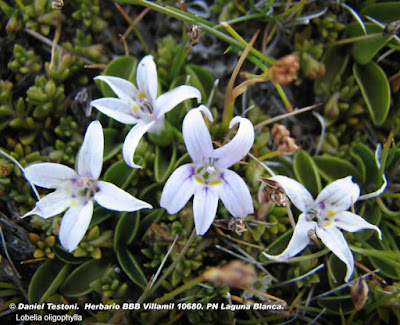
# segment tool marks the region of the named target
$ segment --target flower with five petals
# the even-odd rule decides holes
[[[239,122],[239,128],[235,137],[228,144],[214,150],[210,134],[201,113],[202,110],[211,122],[213,117],[206,106],[202,105],[195,109],[191,109],[184,118],[182,130],[183,136],[188,152],[194,163],[183,165],[176,169],[167,181],[161,195],[160,205],[167,210],[170,214],[174,214],[183,208],[190,198],[194,194],[193,212],[196,231],[197,235],[203,235],[210,227],[216,214],[219,197],[229,212],[236,218],[243,218],[254,212],[252,199],[249,191],[245,183],[240,176],[228,168],[236,163],[246,155],[254,143],[254,129],[252,124],[248,119],[237,116],[230,123],[230,129]]]
[[[134,211],[145,208],[153,208],[150,204],[137,199],[113,184],[98,180],[102,167],[104,142],[102,126],[99,121],[94,121],[88,126],[84,140],[77,157],[77,172],[71,168],[60,164],[52,163],[38,163],[25,168],[24,174],[28,181],[42,188],[55,189],[55,191],[45,196],[39,200],[33,210],[22,216],[37,215],[46,219],[61,213],[67,210],[62,219],[59,234],[60,241],[63,247],[71,252],[76,248],[88,229],[93,212],[93,201],[108,209],[118,211]]]
[[[310,241],[310,231],[315,233],[330,250],[341,260],[347,265],[347,272],[344,280],[348,282],[352,275],[354,270],[354,258],[344,237],[339,228],[351,232],[355,232],[364,229],[371,229],[376,230],[381,238],[381,232],[378,227],[367,222],[360,216],[348,211],[352,204],[356,202],[360,195],[360,189],[358,185],[352,182],[351,176],[334,181],[323,189],[315,200],[303,185],[292,179],[285,176],[273,176],[270,179],[279,183],[284,190],[291,201],[302,213],[299,218],[292,237],[287,247],[281,254],[274,256],[264,253],[265,256],[274,260],[283,261],[296,255],[304,249]]]
[[[146,132],[159,134],[163,130],[165,121],[164,115],[185,100],[192,98],[197,98],[198,102],[201,100],[201,94],[199,90],[189,85],[182,85],[168,92],[157,97],[158,83],[156,67],[155,63],[151,55],[147,55],[139,62],[137,70],[137,87],[131,82],[121,78],[112,76],[98,76],[94,79],[105,81],[119,98],[106,97],[91,101],[90,105],[94,107],[106,115],[124,124],[135,124],[135,126],[130,130],[125,139],[122,151],[125,162],[131,167],[136,168],[142,168],[133,162],[134,153],[139,142],[142,137]]]

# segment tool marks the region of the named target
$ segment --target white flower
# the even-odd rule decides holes
[[[183,208],[193,194],[194,196],[193,210],[196,233],[202,235],[209,229],[216,214],[218,203],[218,198],[220,198],[229,212],[236,218],[243,218],[254,212],[251,195],[244,181],[234,172],[227,169],[245,156],[253,145],[254,139],[254,129],[252,124],[248,119],[237,116],[230,122],[230,128],[236,124],[240,123],[236,136],[228,143],[220,148],[214,149],[210,134],[200,111],[203,111],[212,122],[212,114],[206,106],[202,105],[188,112],[183,122],[182,132],[187,149],[194,163],[184,165],[175,170],[166,183],[161,196],[160,206],[166,209],[170,214],[174,214]]]
[[[90,104],[103,113],[124,124],[136,124],[127,135],[123,145],[123,156],[126,162],[130,167],[137,168],[142,168],[133,162],[133,156],[139,141],[146,132],[155,133],[159,133],[164,127],[164,115],[181,102],[190,98],[197,98],[199,103],[201,99],[201,94],[199,90],[191,86],[183,85],[157,97],[158,84],[156,66],[152,56],[147,54],[139,63],[137,70],[137,88],[130,82],[122,78],[110,76],[97,76],[95,79],[101,80],[107,83],[119,98],[102,98],[91,101]]]
[[[280,254],[276,256],[272,256],[264,253],[268,258],[281,261],[287,259],[296,255],[304,249],[308,244],[310,240],[309,231],[315,231],[316,234],[329,249],[341,260],[346,264],[347,270],[345,281],[349,281],[354,269],[354,261],[353,256],[343,235],[338,228],[351,232],[355,232],[364,229],[371,229],[376,230],[381,238],[381,232],[379,228],[367,222],[361,217],[351,212],[347,211],[351,206],[360,197],[360,189],[358,185],[352,182],[351,176],[334,181],[323,189],[315,200],[303,185],[292,179],[284,176],[274,176],[269,178],[279,183],[285,191],[287,195],[295,206],[304,213],[300,215],[292,237],[286,249]]]
[[[83,143],[77,158],[77,172],[69,167],[54,163],[39,163],[25,168],[25,177],[32,183],[38,186],[56,190],[38,201],[34,209],[23,216],[36,215],[46,219],[61,213],[68,209],[62,219],[59,234],[60,241],[63,247],[72,252],[77,246],[86,232],[93,213],[93,200],[107,209],[118,211],[134,211],[145,208],[153,208],[147,203],[137,199],[111,183],[98,180],[102,167],[104,142],[102,126],[98,121],[93,121],[88,127]]]

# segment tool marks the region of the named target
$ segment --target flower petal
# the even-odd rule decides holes
[[[200,91],[196,88],[191,86],[186,85],[182,85],[168,92],[161,95],[156,99],[155,104],[154,110],[157,117],[163,115],[171,110],[180,103],[188,99],[192,98],[196,98],[199,103],[201,100],[201,95]]]
[[[90,176],[93,180],[97,180],[100,175],[102,167],[103,154],[104,146],[104,141],[103,130],[101,125],[99,121],[94,121],[89,124],[83,142],[78,154],[77,163],[77,168],[79,176]]]
[[[63,212],[70,207],[71,202],[70,198],[64,191],[60,190],[56,190],[56,191],[49,194],[40,199],[36,204],[35,208],[29,212],[22,216],[22,218],[32,215],[38,215],[38,216],[46,219],[54,216]]]
[[[108,209],[116,211],[127,211],[131,212],[139,210],[145,208],[151,208],[153,207],[149,204],[132,196],[132,195],[121,189],[114,184],[102,181],[98,181],[97,184],[99,191],[94,194],[94,200],[100,205]]]
[[[38,186],[49,189],[54,188],[58,188],[62,187],[65,182],[78,177],[77,173],[69,167],[60,164],[54,163],[38,163],[25,168],[24,173],[25,178],[30,182]]]
[[[212,119],[211,113],[207,107],[202,105],[197,108],[190,110],[186,115],[183,122],[182,131],[187,150],[192,159],[195,163],[199,163],[203,161],[204,158],[212,157],[213,153],[213,147],[211,137],[205,122],[201,113],[203,110],[209,119],[210,115]]]
[[[312,196],[304,186],[298,182],[291,178],[284,176],[279,175],[269,178],[277,182],[278,182],[285,192],[291,201],[300,211],[305,212],[314,204],[314,200]]]
[[[89,200],[85,205],[81,205],[74,207],[70,208],[64,215],[62,219],[59,234],[59,238],[62,246],[70,252],[74,250],[78,245],[82,239],[86,232],[90,223],[93,212],[93,201]]]
[[[151,127],[154,123],[154,121],[147,123],[140,120],[128,133],[123,144],[123,148],[122,150],[124,159],[128,166],[135,168],[143,168],[140,166],[135,164],[133,161],[134,154],[140,140],[143,136]]]
[[[158,83],[156,66],[152,55],[147,55],[139,62],[137,70],[137,83],[139,90],[149,96],[152,102],[155,103],[156,97],[157,97]]]
[[[310,240],[308,234],[309,230],[315,230],[317,223],[313,221],[308,221],[305,213],[302,213],[299,217],[292,237],[287,247],[281,254],[277,255],[271,255],[264,253],[263,254],[267,257],[273,260],[282,261],[294,256],[301,252],[308,244]]]
[[[96,80],[100,80],[106,82],[107,84],[120,99],[128,103],[131,103],[135,101],[138,101],[139,97],[139,92],[133,83],[129,81],[119,77],[111,76],[105,76],[101,75],[94,78]]]
[[[340,211],[334,215],[334,221],[336,226],[344,230],[351,232],[356,232],[363,229],[369,229],[376,230],[378,233],[380,239],[382,239],[382,235],[380,230],[378,227],[367,222],[365,219],[358,215],[348,211]]]
[[[90,102],[90,105],[94,107],[101,112],[106,115],[116,120],[121,123],[126,124],[133,124],[138,123],[139,119],[133,116],[133,107],[136,103],[127,103],[127,102],[117,98],[100,98]]]
[[[353,256],[343,235],[340,230],[333,225],[326,227],[316,227],[316,234],[329,249],[341,260],[346,264],[347,268],[347,272],[345,277],[345,281],[348,282],[351,277],[353,273],[354,267],[354,260]]]
[[[249,214],[254,213],[254,209],[251,195],[248,188],[246,184],[241,177],[234,172],[229,170],[225,170],[221,173],[221,177],[223,180],[223,185],[218,187],[218,193],[223,203],[227,209],[234,217],[239,218],[245,218]]]
[[[194,195],[193,208],[194,219],[196,231],[197,235],[202,235],[207,232],[213,221],[216,215],[218,204],[218,197],[214,191],[208,187],[201,187],[196,191]]]
[[[352,178],[353,177],[350,176],[337,180],[331,183],[322,190],[318,196],[315,202],[318,204],[323,204],[328,209],[336,211],[342,211],[346,210],[350,208],[352,204],[356,202],[360,194],[360,189],[358,185],[352,182]]]
[[[229,127],[232,128],[235,124],[240,123],[239,128],[234,138],[228,143],[222,147],[215,150],[214,153],[214,157],[218,159],[218,163],[221,168],[228,168],[239,161],[244,157],[245,157],[251,148],[254,142],[254,128],[251,122],[247,118],[243,118],[239,116],[235,116],[230,123]]]
[[[164,187],[161,195],[160,206],[166,209],[169,214],[174,214],[181,210],[186,204],[194,193],[197,187],[197,182],[193,178],[194,173],[195,165],[191,164],[187,164],[182,166],[181,166],[174,171],[167,181]]]

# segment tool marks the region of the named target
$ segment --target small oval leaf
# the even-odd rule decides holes
[[[140,287],[144,289],[147,285],[147,279],[142,270],[140,266],[137,262],[133,254],[126,248],[121,248],[116,251],[117,258],[121,266],[124,271],[132,281]]]
[[[300,150],[295,154],[293,162],[293,167],[296,178],[299,182],[305,186],[315,198],[321,190],[321,182],[320,177],[317,171],[317,168],[313,160],[306,151]]]
[[[110,265],[110,264],[102,260],[93,259],[76,268],[68,277],[64,282],[60,289],[60,290],[64,295],[72,297],[78,297],[86,294],[94,290],[90,286],[91,283],[98,279],[102,277],[104,273]]]
[[[135,175],[137,173],[138,169],[129,167],[123,160],[121,160],[117,162],[110,166],[104,174],[104,181],[112,183],[117,186],[124,189],[124,185],[129,183]]]
[[[172,148],[172,152],[170,157],[166,157],[165,150],[161,150],[158,146],[156,146],[154,170],[155,180],[160,183],[162,183],[166,181],[166,180],[174,170],[174,166],[176,161],[177,153],[177,149],[175,145],[173,145]]]
[[[115,231],[114,246],[117,251],[121,246],[126,246],[130,244],[134,239],[138,230],[140,221],[140,211],[135,212],[130,212],[132,213],[126,212],[122,213],[120,217],[117,225]]]
[[[371,62],[365,65],[353,64],[353,73],[359,86],[367,106],[373,122],[376,125],[380,125],[384,122],[389,111],[390,103],[390,90],[389,83],[383,70],[374,62]]]
[[[115,76],[134,82],[136,71],[137,63],[138,63],[136,58],[129,56],[122,56],[116,58],[109,63],[104,71],[103,75],[111,76]],[[102,92],[104,97],[116,97],[115,93],[111,89],[104,81],[100,81],[100,88]]]
[[[365,168],[365,179],[363,184],[364,189],[368,192],[377,190],[381,185],[381,178],[380,173],[378,167],[376,163],[374,154],[367,146],[362,143],[356,143],[350,147],[350,153],[356,160],[360,164],[360,168]]]
[[[359,169],[346,160],[336,157],[324,155],[321,156],[317,156],[313,157],[315,163],[318,168],[320,174],[327,182],[331,182],[336,180],[350,175],[354,177],[356,181],[363,181],[363,176]]]
[[[52,294],[54,294],[59,287],[63,282],[69,271],[70,267],[69,265],[66,265],[57,259],[48,259],[39,267],[33,276],[28,290],[28,299],[30,304],[39,303],[45,302]]]

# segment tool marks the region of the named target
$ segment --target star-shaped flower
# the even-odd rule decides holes
[[[300,215],[292,237],[286,249],[280,254],[276,256],[272,256],[265,253],[263,254],[272,260],[285,260],[296,255],[304,249],[310,241],[310,231],[315,231],[316,234],[329,249],[341,260],[347,265],[347,272],[344,280],[348,282],[354,271],[354,258],[344,237],[339,228],[351,232],[355,232],[364,229],[371,229],[376,230],[381,238],[381,232],[378,227],[367,222],[360,216],[351,212],[347,211],[351,206],[360,197],[360,189],[358,185],[352,182],[351,176],[334,181],[323,189],[315,200],[303,185],[292,179],[285,176],[273,176],[270,179],[279,183],[295,206],[304,213]]]
[[[199,108],[190,110],[184,118],[182,132],[187,149],[194,163],[184,165],[175,170],[166,183],[161,196],[160,206],[166,209],[170,214],[174,214],[183,208],[193,194],[194,196],[193,208],[194,220],[197,234],[202,235],[209,229],[216,214],[219,197],[229,212],[236,218],[243,218],[254,212],[251,195],[245,183],[240,176],[228,168],[236,163],[246,155],[254,143],[254,129],[252,124],[248,119],[237,116],[230,122],[230,128],[239,123],[240,125],[236,135],[230,142],[220,148],[214,149],[210,134],[201,113],[202,110],[211,122],[213,117],[207,107],[202,104]]]
[[[60,241],[63,247],[70,251],[75,249],[85,234],[90,222],[93,212],[93,201],[108,209],[118,211],[134,211],[145,208],[153,208],[150,204],[137,199],[111,183],[98,180],[101,172],[102,166],[104,142],[102,125],[97,120],[89,124],[81,149],[77,158],[77,172],[69,167],[54,163],[40,163],[32,165],[26,168],[24,173],[27,180],[38,186],[56,190],[40,199],[36,204],[35,208],[23,216],[36,215],[46,219],[61,213],[67,210],[62,219],[59,234]]]
[[[201,94],[199,90],[191,86],[183,85],[157,97],[158,83],[156,67],[155,63],[151,55],[146,55],[139,63],[137,70],[137,84],[138,88],[130,82],[122,78],[110,76],[97,76],[95,79],[101,80],[107,83],[119,98],[102,98],[91,101],[91,105],[106,115],[124,124],[136,124],[127,135],[123,145],[123,155],[124,159],[129,166],[135,168],[142,168],[133,162],[134,153],[139,142],[142,137],[146,132],[157,133],[161,132],[164,127],[165,118],[164,115],[180,103],[190,98],[197,98],[199,103],[201,99]]]

